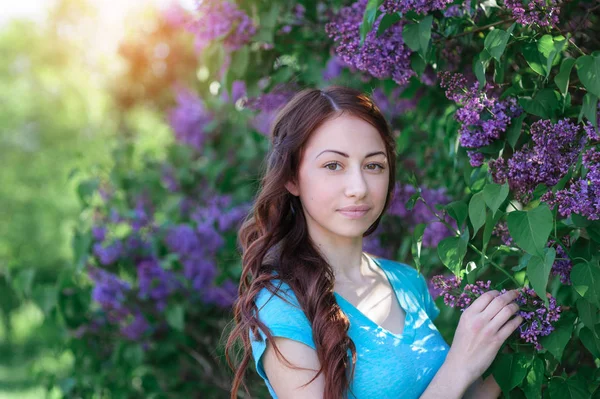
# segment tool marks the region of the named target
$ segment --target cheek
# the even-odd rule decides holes
[[[327,210],[336,204],[340,196],[339,191],[332,182],[328,182],[327,179],[314,179],[308,184],[302,187],[302,200],[305,206],[313,213],[319,213]]]

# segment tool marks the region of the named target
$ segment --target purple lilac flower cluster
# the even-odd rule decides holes
[[[368,0],[359,0],[350,6],[344,7],[340,11],[325,28],[326,32],[336,43],[336,52],[344,62],[379,79],[391,78],[400,85],[407,83],[410,77],[415,75],[410,66],[410,59],[411,51],[404,43],[402,39],[402,22],[398,22],[387,29],[381,36],[377,36],[378,27],[384,14],[380,15],[375,22],[372,30],[367,34],[363,46],[360,45],[360,27]]]
[[[472,166],[477,167],[483,165],[484,155],[472,150],[490,144],[500,138],[510,124],[512,119],[522,114],[522,108],[518,106],[515,97],[500,101],[494,96],[487,93],[493,88],[488,83],[484,89],[479,91],[477,82],[469,85],[466,78],[461,73],[440,72],[441,87],[446,89],[447,98],[457,103],[460,107],[455,114],[455,118],[461,125],[459,130],[461,146],[471,150],[467,152]]]
[[[549,294],[546,294],[549,300],[549,307],[546,308],[545,304],[537,295],[533,289],[524,287],[519,290],[519,294],[515,301],[519,305],[520,309],[516,314],[523,317],[523,322],[518,328],[520,338],[526,342],[534,345],[535,349],[539,351],[543,349],[541,345],[538,341],[539,337],[546,336],[550,334],[554,329],[553,323],[557,322],[560,317],[561,308],[557,304],[556,299]],[[461,288],[461,280],[455,276],[449,276],[437,275],[432,278],[433,289],[439,292],[444,299],[444,303],[451,307],[455,307],[463,311],[467,309],[473,302],[476,299],[484,293],[490,290],[491,282],[478,281],[473,284],[468,284]],[[507,291],[503,289],[499,293],[504,293]]]
[[[559,6],[560,0],[531,0],[527,2],[527,5],[524,5],[522,0],[504,0],[504,4],[512,13],[517,22],[524,25],[530,25],[535,24],[541,27],[551,25],[556,26],[559,21],[559,16],[560,10]]]
[[[123,216],[113,207],[106,216],[96,210],[95,223],[92,229],[93,246],[98,265],[113,267],[118,260],[127,259],[123,264],[135,264],[137,276],[135,287],[109,271],[88,264],[88,273],[94,284],[92,298],[104,311],[108,322],[119,327],[121,335],[129,339],[138,339],[148,332],[151,327],[140,307],[140,303],[133,300],[136,294],[139,301],[151,303],[157,312],[164,312],[170,297],[177,292],[189,293],[184,282],[189,280],[192,294],[204,302],[228,309],[237,297],[237,286],[230,278],[217,285],[215,279],[217,271],[214,261],[218,251],[224,244],[222,233],[236,227],[249,210],[248,203],[232,207],[232,196],[207,193],[203,204],[193,201],[186,216],[192,220],[196,227],[184,224],[169,228],[162,235],[153,222],[153,205],[147,195],[139,195],[134,202],[134,209]],[[164,237],[165,246],[173,253],[180,255],[178,260],[182,265],[183,271],[164,268],[161,260],[153,255],[148,240],[149,236]],[[112,225],[128,223],[132,229],[127,237],[111,241],[108,233]],[[109,187],[105,187],[107,202],[113,198]]]
[[[540,120],[532,124],[530,130],[534,145],[527,144],[513,154],[511,158],[507,161],[502,158],[492,161],[489,164],[493,180],[497,183],[502,184],[507,180],[511,189],[521,201],[526,202],[531,198],[533,190],[537,185],[542,183],[549,187],[556,185],[560,179],[564,176],[576,160],[585,143],[585,138],[580,127],[572,123],[566,118],[554,124],[549,120]]]
[[[107,217],[100,215],[95,215],[96,223],[91,227],[92,239],[92,252],[100,264],[104,266],[109,266],[115,264],[121,257],[126,256],[137,257],[149,251],[150,245],[146,238],[147,230],[153,230],[151,214],[153,213],[153,207],[146,194],[139,194],[135,200],[134,210],[128,213],[127,217],[121,215],[116,209],[111,208],[110,213]],[[118,224],[125,223],[131,227],[131,233],[124,239],[109,237],[108,232],[108,228],[109,224]],[[108,224],[104,219],[108,218]]]
[[[514,242],[513,238],[510,236],[510,232],[509,232],[507,223],[506,221],[502,221],[498,223],[494,227],[492,231],[492,235],[493,235],[500,238],[503,243],[508,246],[512,246]]]
[[[210,123],[214,118],[206,108],[203,101],[195,92],[183,87],[177,87],[176,94],[177,105],[168,112],[168,119],[178,141],[190,146],[198,151],[202,151],[205,142],[207,137],[205,133],[206,125]]]
[[[190,216],[196,227],[187,224],[183,224],[171,227],[165,236],[165,242],[170,251],[179,255],[183,268],[183,275],[191,284],[193,291],[201,294],[204,302],[213,303],[224,308],[230,306],[237,295],[237,288],[230,280],[226,280],[221,286],[217,286],[213,283],[217,273],[216,265],[214,261],[219,250],[225,243],[221,233],[236,227],[249,210],[249,204],[244,204],[232,206],[232,196],[224,195],[213,195],[206,200],[203,205],[194,207],[190,212]]]
[[[539,337],[548,336],[554,329],[553,323],[559,321],[561,309],[557,304],[556,299],[548,293],[546,294],[549,300],[549,308],[545,307],[544,303],[538,296],[533,289],[525,288],[520,289],[519,295],[515,301],[520,306],[520,310],[516,313],[524,318],[524,322],[518,327],[520,337],[526,342],[533,344],[535,349],[539,351],[543,349],[541,345],[538,341]],[[500,291],[505,293],[505,290]]]
[[[174,292],[182,286],[177,280],[174,273],[170,271],[165,270],[157,259],[146,259],[137,263],[138,291],[138,297],[143,300],[150,300],[155,303],[156,308],[160,313],[166,308],[168,297]]]
[[[411,185],[404,185],[396,184],[394,191],[393,198],[387,212],[388,214],[401,217],[404,223],[413,226],[422,223],[428,224],[423,235],[422,245],[425,247],[436,247],[441,240],[449,236],[451,232],[427,207],[422,201],[418,201],[410,211],[407,209],[405,204],[416,191],[415,187]],[[422,188],[421,193],[422,197],[433,210],[436,205],[443,205],[447,204],[451,201],[446,192],[444,187],[437,189]],[[447,216],[446,222],[452,224],[453,221]]]
[[[587,170],[586,176],[570,182],[570,187],[557,191],[554,195],[550,192],[546,193],[541,199],[548,202],[551,207],[558,205],[558,212],[563,216],[567,217],[573,213],[578,214],[590,220],[600,220],[600,150],[596,148],[592,148],[583,153],[583,165]]]
[[[438,291],[443,296],[444,302],[447,306],[455,307],[463,311],[477,298],[485,292],[489,291],[491,283],[491,281],[484,282],[482,281],[477,281],[473,284],[468,284],[463,288],[461,290],[461,279],[453,275],[451,276],[436,275],[432,279],[433,288]]]
[[[391,14],[398,12],[405,13],[409,11],[413,11],[419,14],[426,14],[432,11],[444,9],[453,0],[385,0],[380,8],[386,13]]]
[[[573,264],[567,253],[562,245],[555,245],[555,240],[549,240],[548,247],[555,246],[556,252],[556,259],[551,269],[551,274],[559,277],[562,283],[568,285],[572,284],[570,277],[570,273],[572,269]],[[566,248],[570,248],[570,241],[569,236],[564,236],[561,241]]]
[[[131,289],[131,285],[114,274],[100,268],[90,266],[87,273],[95,284],[92,293],[92,297],[107,313],[108,319],[112,322],[117,322],[121,320],[130,313],[125,305],[126,295]]]
[[[222,41],[224,48],[229,52],[237,50],[250,41],[256,32],[257,28],[247,14],[238,8],[235,2],[223,0],[205,0],[200,2],[197,9],[198,15],[194,22],[187,27],[195,36],[195,46],[197,51],[200,52],[206,48],[212,41],[218,40]]]
[[[269,135],[272,124],[279,110],[292,98],[295,93],[294,90],[280,86],[278,86],[269,92],[249,99],[246,104],[247,108],[258,111],[258,114],[252,119],[251,124],[256,130],[264,135]]]

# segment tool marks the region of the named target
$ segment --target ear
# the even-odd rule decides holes
[[[292,195],[297,196],[299,195],[299,190],[297,184],[293,181],[288,181],[285,185],[286,188]]]

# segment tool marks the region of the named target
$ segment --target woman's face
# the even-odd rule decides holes
[[[376,128],[358,117],[343,114],[327,121],[314,131],[306,144],[300,163],[298,182],[286,184],[286,188],[295,196],[299,196],[308,225],[309,233],[313,239],[324,239],[329,242],[345,238],[360,238],[380,215],[385,204],[389,181],[389,169],[384,142]],[[344,207],[365,206],[366,212],[343,212]]]

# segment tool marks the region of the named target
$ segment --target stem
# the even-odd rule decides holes
[[[490,259],[487,255],[482,252],[476,247],[472,243],[468,242],[468,246],[472,249],[484,259],[493,266],[504,273],[507,277],[511,279],[517,286],[521,286],[519,282],[509,273],[503,268]],[[460,231],[455,229],[435,212],[427,202],[421,197],[420,198],[427,208],[433,213],[436,218],[455,234],[460,237]]]
[[[573,38],[569,38],[568,42],[574,47],[582,54],[580,55],[586,55],[586,53],[578,47],[572,39]]]
[[[505,20],[495,22],[472,30],[467,32],[462,32],[456,35],[448,37],[447,39],[452,39],[483,31],[492,27],[493,27],[510,22],[514,22],[514,18],[510,18]]]

